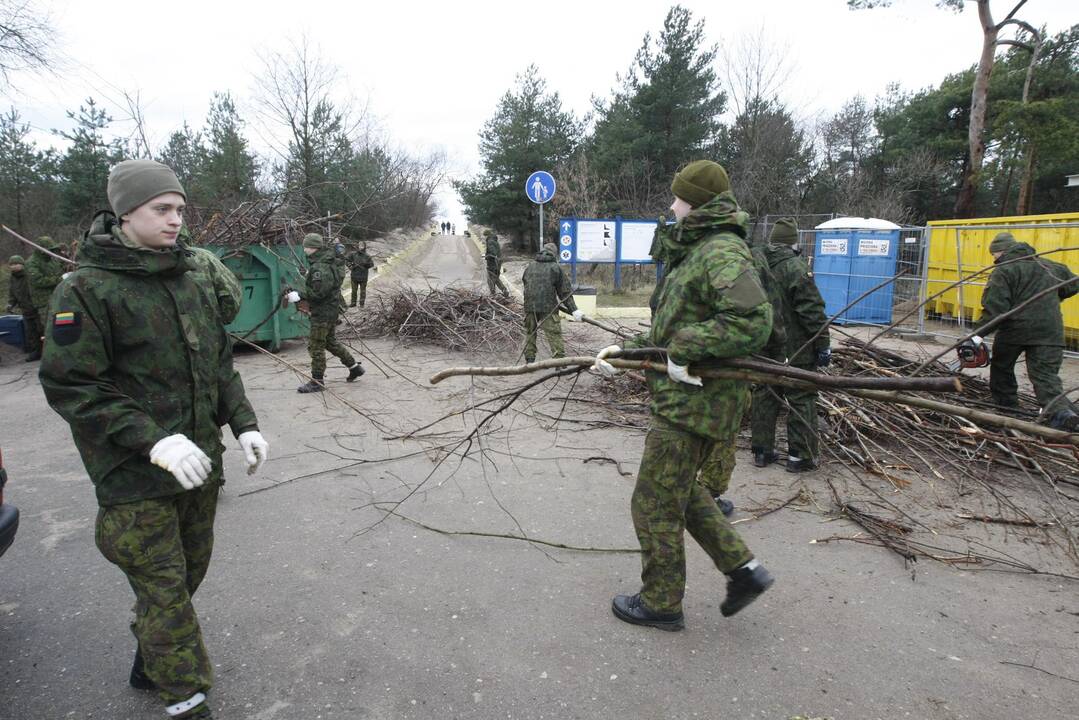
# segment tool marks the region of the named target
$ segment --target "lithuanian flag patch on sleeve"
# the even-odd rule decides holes
[[[53,341],[58,345],[63,346],[72,344],[79,340],[81,333],[81,324],[82,314],[78,311],[62,311],[54,313],[51,335]]]

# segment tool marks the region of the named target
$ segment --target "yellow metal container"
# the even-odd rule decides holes
[[[975,321],[981,317],[981,297],[990,271],[978,272],[993,265],[993,259],[988,250],[989,245],[995,235],[1005,230],[1012,233],[1018,241],[1027,243],[1039,252],[1079,246],[1079,213],[1054,214],[936,221],[929,221],[930,235],[926,297],[930,298],[961,277],[966,281],[961,286],[947,290],[926,304],[927,312]],[[1062,302],[1066,338],[1069,347],[1079,343],[1079,295]],[[1049,259],[1066,264],[1074,272],[1079,273],[1079,249],[1051,254]],[[1052,227],[1072,222],[1074,227]]]

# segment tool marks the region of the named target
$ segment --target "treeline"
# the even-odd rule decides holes
[[[64,242],[74,240],[85,230],[96,211],[107,208],[106,185],[109,168],[122,159],[150,156],[174,168],[187,193],[193,217],[209,218],[216,212],[227,213],[245,201],[270,200],[285,214],[315,218],[335,215],[334,230],[357,239],[375,237],[394,227],[413,227],[430,223],[435,211],[432,196],[445,177],[447,163],[441,152],[420,156],[396,149],[390,140],[374,130],[366,111],[357,111],[348,99],[337,99],[337,72],[303,42],[284,53],[267,57],[259,77],[261,86],[251,103],[253,119],[274,140],[268,152],[255,152],[248,138],[248,120],[241,115],[230,92],[213,93],[206,120],[199,129],[183,124],[156,147],[146,139],[151,136],[136,99],[127,96],[135,129],[121,137],[114,132],[114,121],[93,96],[67,115],[74,127],[55,133],[66,142],[63,150],[38,145],[31,128],[14,106],[0,117],[0,221],[28,237],[47,233]],[[14,247],[10,238],[2,239],[0,248],[10,253]]]
[[[939,85],[914,92],[893,85],[884,96],[871,101],[856,95],[831,117],[806,118],[783,99],[789,64],[782,49],[769,45],[766,37],[749,38],[723,52],[706,41],[705,24],[677,5],[670,10],[657,37],[647,33],[632,63],[608,97],[594,98],[592,110],[581,118],[565,108],[557,91],[547,87],[536,65],[528,68],[504,96],[480,133],[481,174],[455,185],[471,219],[511,234],[520,245],[531,244],[537,227],[536,209],[523,195],[523,182],[534,169],[552,169],[560,186],[547,217],[655,216],[670,206],[670,177],[687,161],[705,156],[726,166],[740,204],[758,221],[775,214],[876,216],[905,224],[952,217],[969,159],[967,138],[975,67],[945,77]],[[1066,174],[1079,172],[1079,25],[1043,41],[1032,69],[1030,51],[1014,46],[998,60],[989,85],[985,163],[977,176],[976,215],[1047,213],[1077,209],[1075,190],[1064,188]]]

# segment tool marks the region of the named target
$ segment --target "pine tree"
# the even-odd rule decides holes
[[[20,115],[13,106],[7,114],[0,115],[0,214],[9,219],[15,229],[23,233],[27,219],[27,209],[30,193],[41,186],[44,180],[43,171],[44,156],[29,138],[30,124],[21,122]]]
[[[248,148],[248,144],[242,133],[243,125],[230,93],[214,93],[207,121],[204,176],[202,182],[209,204],[221,208],[231,208],[254,195],[257,167],[256,159]]]
[[[98,210],[107,208],[107,179],[110,167],[124,158],[120,142],[116,140],[106,142],[103,132],[113,120],[91,97],[87,99],[86,106],[80,106],[77,113],[69,111],[67,116],[77,124],[71,132],[57,131],[59,135],[71,143],[60,159],[58,169],[61,181],[59,196],[59,212],[62,220],[82,226],[86,226]]]

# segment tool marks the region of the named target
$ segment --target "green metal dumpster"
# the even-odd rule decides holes
[[[308,337],[310,327],[309,318],[294,305],[282,306],[282,295],[287,288],[302,289],[304,282],[303,274],[309,265],[301,250],[283,244],[272,248],[257,245],[244,246],[239,248],[208,245],[206,249],[216,254],[238,278],[242,287],[242,299],[237,317],[225,328],[230,332],[260,345],[273,352],[278,351],[283,340]]]

